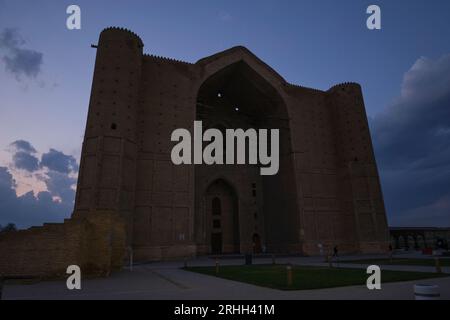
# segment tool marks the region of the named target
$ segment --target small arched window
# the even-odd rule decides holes
[[[217,197],[215,197],[212,201],[212,214],[215,215],[221,215],[221,202],[219,198]]]

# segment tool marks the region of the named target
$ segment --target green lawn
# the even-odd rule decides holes
[[[254,265],[250,266],[221,266],[216,276],[215,267],[190,267],[185,270],[252,284],[260,286],[284,290],[302,290],[327,288],[366,284],[367,279],[369,275],[362,269],[348,269],[315,267],[297,266],[293,266],[293,284],[289,288],[287,285],[287,273],[285,265]],[[427,273],[392,271],[386,271],[381,272],[381,279],[382,283],[414,280],[441,277],[446,276],[433,273]]]
[[[435,266],[435,260],[427,258],[428,259],[419,259],[397,258],[393,258],[391,263],[390,259],[370,259],[354,260],[340,261],[340,263],[348,263],[368,265],[405,265],[428,266]],[[450,258],[440,258],[440,265],[443,267],[450,267]]]

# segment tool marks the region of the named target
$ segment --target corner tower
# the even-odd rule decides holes
[[[132,217],[136,170],[136,123],[143,55],[143,43],[137,35],[125,29],[119,28],[107,28],[101,32],[97,48],[96,61],[85,133],[82,150],[80,174],[77,189],[74,216],[82,216],[99,210],[119,212],[127,221]]]
[[[387,250],[389,238],[383,198],[370,133],[361,87],[358,83],[344,83],[332,87],[328,92],[328,101],[333,117],[337,151],[337,167],[338,199],[342,214],[354,217],[344,221],[352,221],[352,225],[344,225],[344,233],[352,235],[352,239],[348,239],[355,243],[355,249],[360,252],[382,252]]]

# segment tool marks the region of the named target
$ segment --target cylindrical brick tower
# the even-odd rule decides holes
[[[356,249],[362,252],[387,251],[388,230],[383,199],[380,184],[363,97],[360,85],[355,83],[346,83],[335,86],[328,91],[328,102],[332,110],[337,150],[338,183],[341,187],[339,191],[339,200],[342,214],[354,214],[354,224]]]
[[[333,114],[335,122],[335,128],[338,134],[336,137],[338,141],[338,166],[347,166],[349,162],[357,162],[367,164],[375,164],[375,160],[371,140],[361,88],[359,84],[355,83],[347,83],[334,86],[328,91],[333,107]]]
[[[79,216],[92,213],[97,210],[117,211],[128,220],[133,210],[137,152],[136,139],[137,108],[143,56],[143,44],[140,38],[130,31],[119,28],[109,28],[102,31],[97,48],[97,53],[87,122],[82,151],[80,171],[78,182],[74,216]]]

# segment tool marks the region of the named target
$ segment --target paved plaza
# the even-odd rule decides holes
[[[90,279],[82,279],[82,290],[68,291],[64,280],[44,282],[28,285],[6,284],[4,288],[3,299],[116,299],[201,300],[229,299],[238,300],[255,300],[338,299],[414,299],[413,284],[435,284],[439,286],[442,299],[450,300],[450,267],[443,268],[443,272],[449,274],[449,277],[405,282],[382,284],[382,289],[371,291],[364,286],[356,286],[326,289],[298,291],[284,291],[256,286],[200,274],[182,270],[185,261],[152,263],[134,266],[132,270],[128,269],[112,274],[110,278]],[[277,263],[291,263],[295,265],[326,266],[321,257],[277,257]],[[434,272],[434,267],[412,266],[381,266],[381,270],[397,270],[427,272]],[[188,261],[189,266],[214,266],[215,259],[204,257]],[[236,265],[243,264],[243,259],[238,257],[220,258],[220,265]],[[259,258],[254,260],[254,264],[272,264],[272,258]],[[364,268],[367,266],[355,264],[339,264],[340,267]],[[352,256],[340,258],[343,260],[370,258],[374,256]]]

